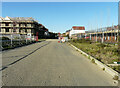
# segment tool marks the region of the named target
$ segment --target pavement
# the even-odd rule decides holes
[[[1,68],[2,74],[2,85],[5,86],[115,86],[117,85],[110,75],[105,72],[95,64],[91,63],[91,61],[77,51],[66,43],[58,43],[57,40],[48,40],[46,41],[40,42],[30,45],[26,46],[11,50],[3,51],[2,54],[2,70]]]

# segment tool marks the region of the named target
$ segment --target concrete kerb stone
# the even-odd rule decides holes
[[[112,76],[113,77],[118,76],[119,77],[118,81],[119,79],[120,81],[120,74],[111,68],[102,63],[93,57],[84,52],[76,47],[70,43],[68,44],[70,45],[78,51],[85,55],[86,56],[90,58],[90,60],[94,59],[95,63],[101,68],[103,68],[101,69],[105,68],[105,72],[106,72]]]

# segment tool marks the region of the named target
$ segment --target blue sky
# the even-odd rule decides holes
[[[118,23],[118,3],[116,2],[3,2],[2,5],[2,16],[4,17],[8,16],[13,17],[32,17],[39,21],[38,22],[42,24],[51,31],[56,32],[62,32],[62,33],[71,28],[73,27],[71,26],[85,26],[86,30],[96,29],[98,24],[98,27],[112,26],[112,24],[117,25]]]

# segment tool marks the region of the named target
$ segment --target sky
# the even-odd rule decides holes
[[[118,23],[118,2],[3,2],[2,5],[2,17],[7,17],[5,16],[14,17],[32,17],[40,23],[42,24],[52,32],[59,32],[63,33],[67,30],[71,29],[73,25],[74,26],[85,26],[85,30],[90,30],[102,27],[110,26],[119,24]]]

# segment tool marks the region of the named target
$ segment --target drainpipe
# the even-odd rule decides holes
[[[11,48],[12,46],[12,37],[13,37],[11,33]]]
[[[96,32],[96,43],[97,41],[97,30]]]

